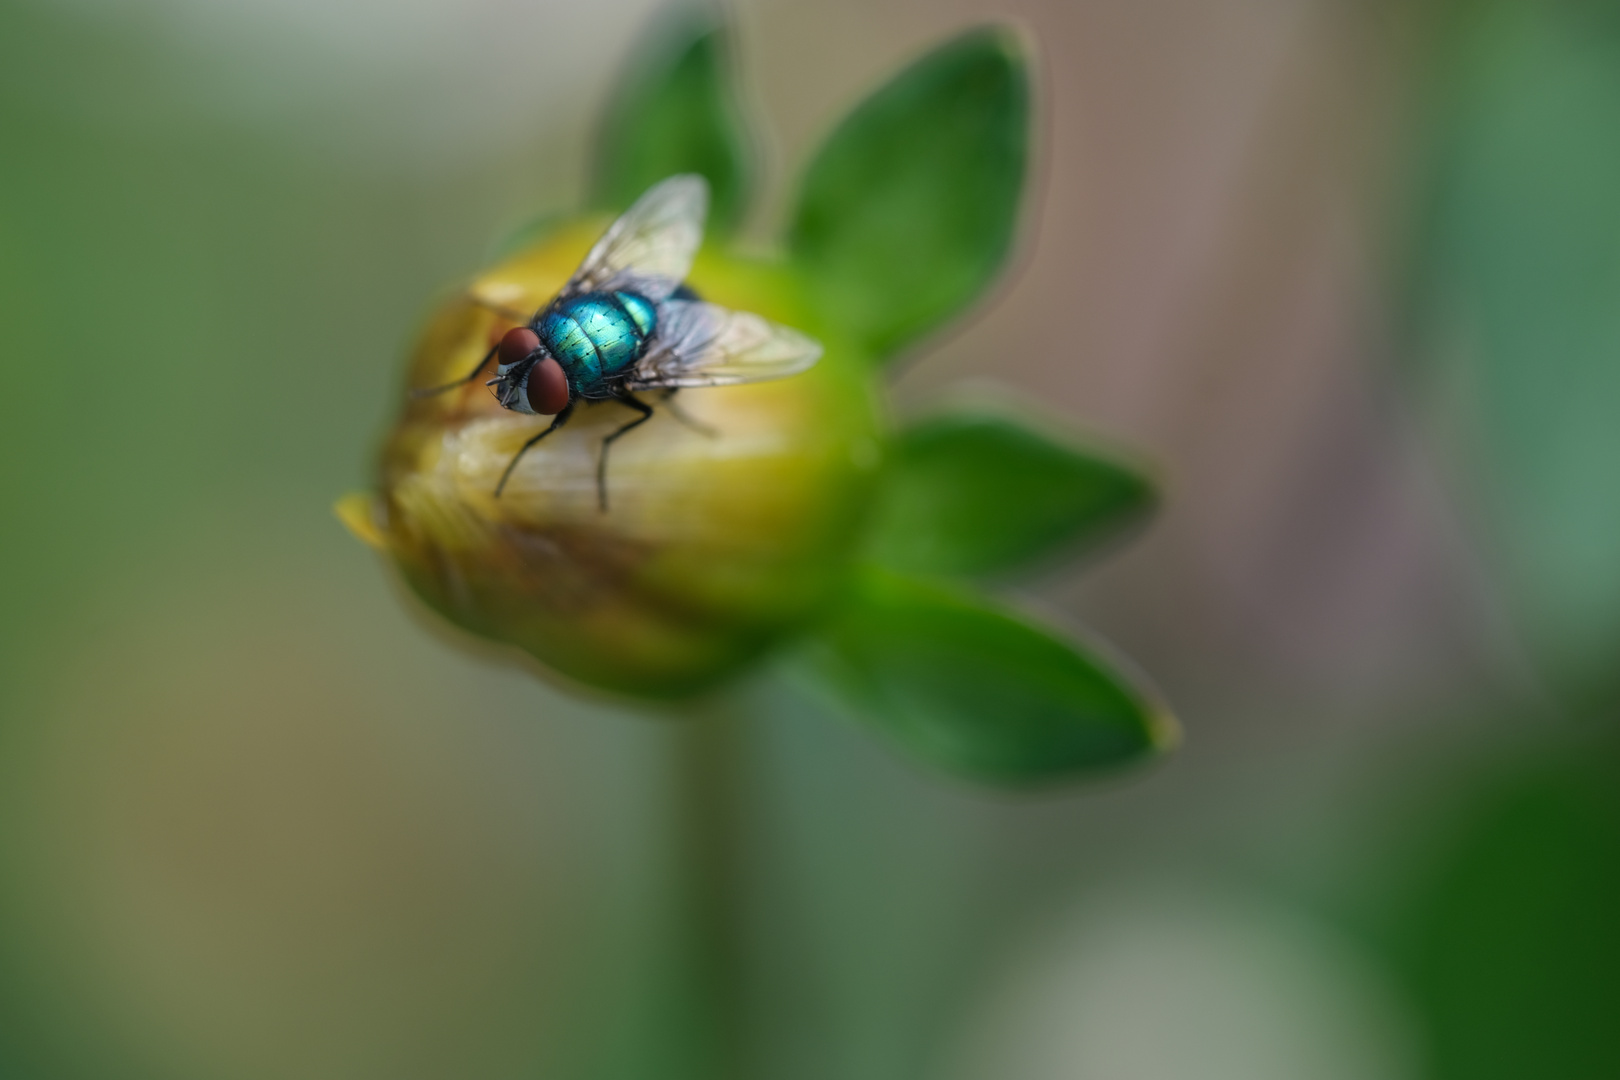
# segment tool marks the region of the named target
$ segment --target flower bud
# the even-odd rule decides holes
[[[524,443],[551,421],[500,408],[481,376],[437,396],[409,397],[383,445],[376,496],[346,499],[339,512],[359,535],[387,553],[417,596],[451,621],[480,636],[516,646],[571,680],[623,693],[662,697],[695,692],[724,678],[812,619],[838,588],[865,516],[880,462],[880,419],[868,365],[817,323],[788,267],[708,253],[700,258],[687,282],[703,299],[803,330],[822,341],[826,352],[810,371],[778,381],[731,387],[639,392],[656,415],[613,443],[606,469],[608,509],[598,505],[597,468],[605,437],[637,416],[620,402],[580,403],[566,424],[524,453],[498,497],[502,474]],[[607,223],[594,220],[565,228],[484,274],[429,321],[410,366],[408,388],[436,387],[463,377],[506,333],[554,296]]]

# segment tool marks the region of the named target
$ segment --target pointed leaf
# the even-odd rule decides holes
[[[676,173],[696,172],[705,176],[711,184],[711,225],[723,229],[734,227],[745,212],[752,181],[753,152],[737,98],[730,62],[729,32],[710,17],[688,12],[677,21],[662,23],[633,57],[603,125],[598,150],[594,194],[598,204],[620,211],[658,181]]]
[[[1485,549],[1503,578],[1518,634],[1550,684],[1573,699],[1615,685],[1614,645],[1620,631],[1620,485],[1614,484],[1614,463],[1620,459],[1620,426],[1614,419],[1620,388],[1620,27],[1613,4],[1496,3],[1461,8],[1450,82],[1436,89],[1448,106],[1424,145],[1437,147],[1418,259],[1421,345],[1447,401],[1461,404],[1467,422],[1446,427],[1461,434],[1474,471],[1468,487],[1492,533]]]
[[[1137,760],[1176,743],[1177,729],[1171,717],[1092,651],[972,595],[875,571],[863,577],[838,615],[823,629],[814,651],[824,678],[857,713],[912,753],[937,766],[987,782],[1015,785],[1059,781],[1081,773]]]
[[[1064,444],[1009,416],[977,408],[936,415],[903,429],[891,457],[888,484],[873,533],[871,556],[886,566],[913,573],[981,575],[1012,570],[1107,539],[1151,510],[1156,498],[1153,485],[1143,474],[1119,462]]]
[[[550,211],[536,216],[502,236],[490,249],[489,257],[491,261],[505,260],[528,248],[540,243],[553,233],[572,216],[558,211]]]
[[[818,290],[828,315],[879,358],[889,357],[970,304],[1001,269],[1014,237],[1029,145],[1029,85],[1019,40],[1005,28],[984,28],[962,35],[916,62],[858,106],[832,134],[808,168],[790,238],[791,250]]]

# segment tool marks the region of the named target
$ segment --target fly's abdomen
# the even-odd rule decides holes
[[[644,339],[649,338],[656,326],[656,309],[651,301],[637,294],[623,291],[612,294],[620,305],[635,323]]]
[[[557,359],[577,388],[588,388],[633,363],[645,352],[646,343],[656,326],[656,310],[650,301],[634,293],[587,293],[562,302],[544,314],[535,329],[550,354]]]

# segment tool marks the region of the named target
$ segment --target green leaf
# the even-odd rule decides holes
[[[1611,736],[1592,739],[1566,727],[1557,741],[1512,747],[1481,771],[1477,763],[1449,768],[1445,785],[1428,785],[1423,802],[1436,805],[1416,821],[1404,814],[1404,831],[1434,837],[1401,879],[1388,880],[1386,895],[1405,899],[1386,915],[1384,940],[1394,947],[1386,962],[1424,1024],[1432,1080],[1505,1080],[1620,1076],[1620,1040],[1615,1037],[1614,1017],[1620,1014],[1620,933],[1615,932],[1614,913],[1620,909],[1620,744]],[[1545,713],[1502,718],[1545,730]]]
[[[730,65],[729,32],[710,17],[689,11],[659,26],[633,57],[603,125],[598,148],[594,195],[599,205],[622,210],[655,183],[673,174],[695,172],[706,176],[711,186],[711,225],[724,229],[734,228],[746,210],[752,182],[753,149],[737,99]]]
[[[1612,5],[1496,2],[1463,8],[1448,84],[1436,88],[1447,107],[1423,144],[1441,148],[1428,195],[1418,286],[1427,348],[1449,402],[1467,410],[1465,423],[1447,426],[1464,434],[1474,469],[1472,488],[1489,527],[1487,552],[1501,572],[1522,638],[1550,683],[1572,698],[1615,685],[1614,644],[1620,637],[1620,495],[1613,468],[1620,455],[1620,260],[1620,24]]]
[[[964,308],[982,292],[1001,268],[1014,238],[1029,146],[1030,94],[1024,57],[1016,36],[1004,28],[982,28],[960,36],[913,64],[859,105],[834,131],[807,170],[790,236],[791,251],[819,293],[827,314],[879,359],[889,357]]]
[[[1114,536],[1125,526],[1141,519],[1155,504],[1155,488],[1143,474],[1119,462],[1061,443],[1009,416],[978,409],[943,413],[904,428],[891,455],[888,483],[873,532],[871,557],[897,570],[927,574],[982,575],[1015,569]]]
[[[947,770],[991,783],[1026,785],[1063,780],[1085,772],[1135,761],[1175,744],[1179,732],[1172,718],[1104,661],[1076,643],[964,592],[874,571],[862,576],[833,620],[822,629],[813,652],[825,680],[859,715],[918,757]]]
[[[574,215],[555,211],[551,211],[536,216],[501,237],[490,250],[490,261],[504,260],[531,246],[538,244],[552,234],[561,225]]]

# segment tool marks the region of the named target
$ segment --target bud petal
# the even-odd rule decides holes
[[[606,470],[610,509],[598,507],[597,464],[603,438],[636,416],[617,402],[581,404],[567,424],[525,453],[498,499],[495,486],[515,453],[550,420],[501,409],[480,378],[438,396],[408,400],[383,449],[378,494],[367,511],[348,499],[338,509],[357,534],[387,551],[413,590],[432,608],[475,634],[515,645],[572,680],[625,693],[663,697],[696,691],[732,673],[814,616],[842,578],[874,485],[881,455],[879,416],[866,362],[826,334],[800,302],[796,278],[782,265],[703,256],[688,281],[705,300],[761,315],[820,337],[827,351],[810,372],[775,382],[680,391],[672,403],[693,422],[684,424],[656,390],[640,395],[657,409],[652,419],[614,443]],[[596,220],[564,229],[488,272],[429,322],[410,368],[410,387],[436,386],[463,376],[511,326],[554,296],[604,225]]]

